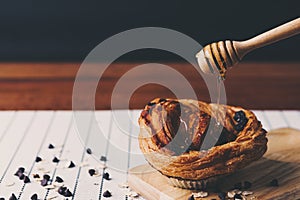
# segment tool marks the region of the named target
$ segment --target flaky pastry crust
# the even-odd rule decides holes
[[[248,165],[253,161],[261,158],[267,149],[267,143],[266,132],[262,127],[261,123],[251,111],[238,107],[224,105],[210,104],[199,101],[184,99],[180,100],[174,99],[161,99],[157,98],[150,102],[143,110],[139,119],[140,130],[139,139],[140,148],[149,164],[164,175],[169,177],[186,180],[203,180],[214,177],[231,173]],[[217,130],[221,130],[219,135],[214,135]]]

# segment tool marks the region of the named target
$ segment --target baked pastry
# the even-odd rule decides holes
[[[248,165],[253,161],[261,158],[267,149],[267,142],[266,133],[261,124],[253,113],[240,107],[205,103],[200,101],[184,99],[180,100],[174,99],[163,99],[157,98],[147,104],[141,113],[139,120],[140,129],[139,140],[140,149],[144,154],[146,159],[150,165],[168,178],[169,182],[175,186],[192,189],[203,189],[210,183],[215,181],[219,177],[231,173]]]

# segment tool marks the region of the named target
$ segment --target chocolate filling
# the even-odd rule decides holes
[[[152,140],[160,147],[164,147],[174,152],[175,155],[179,155],[185,152],[188,152],[192,150],[198,151],[203,150],[207,150],[215,146],[222,145],[235,140],[237,136],[233,133],[217,123],[216,119],[212,117],[204,111],[196,112],[189,107],[185,106],[177,101],[167,101],[163,99],[156,104],[148,104],[150,110],[144,110],[141,115],[141,116],[152,131]],[[233,120],[235,121],[234,129],[238,131],[242,131],[248,120],[242,110],[235,113]]]

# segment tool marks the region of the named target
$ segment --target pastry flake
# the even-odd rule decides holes
[[[185,99],[161,99],[157,98],[147,104],[141,113],[139,120],[140,129],[139,140],[140,147],[148,163],[162,174],[172,179],[196,181],[201,181],[211,179],[223,175],[231,173],[248,165],[252,162],[261,158],[267,149],[267,143],[266,132],[262,127],[261,123],[257,119],[253,112],[237,107],[224,105],[210,104],[200,101]]]

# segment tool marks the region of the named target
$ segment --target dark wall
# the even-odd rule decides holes
[[[177,30],[192,37],[204,45],[213,41],[228,39],[242,40],[250,37],[295,18],[300,16],[300,0],[293,0],[277,1],[261,0],[243,1],[239,0],[229,1],[212,1],[190,0],[184,1],[177,0],[169,1],[165,0],[157,1],[152,0],[110,1],[55,1],[36,1],[2,2],[0,8],[0,61],[59,61],[70,60],[81,61],[98,43],[115,34],[128,29],[147,26],[163,27]],[[246,60],[300,61],[299,51],[300,37],[297,36],[252,53],[246,57]],[[168,60],[179,59],[167,53],[142,51],[123,58],[129,60],[162,59]]]

